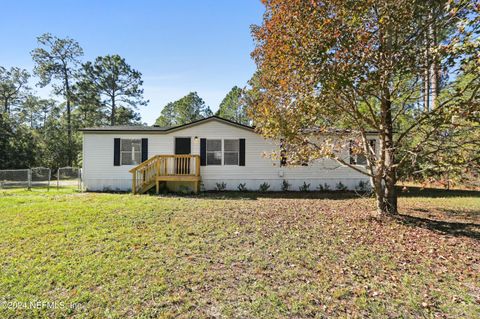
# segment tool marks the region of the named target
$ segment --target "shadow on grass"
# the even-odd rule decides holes
[[[399,197],[425,197],[434,198],[457,197],[480,197],[480,191],[470,190],[451,190],[432,188],[408,187],[408,191],[404,192],[401,187],[397,187],[399,192]]]
[[[353,191],[313,191],[303,192],[299,191],[275,192],[271,191],[267,192],[249,191],[245,192],[233,191],[205,191],[196,196],[210,199],[233,200],[240,200],[244,199],[249,200],[255,200],[263,198],[272,199],[322,199],[339,200],[364,198],[367,197],[374,198],[374,195],[361,194]],[[458,190],[428,189],[424,189],[417,187],[409,187],[407,192],[403,192],[400,186],[398,189],[398,193],[399,197],[423,197],[434,198],[457,197],[476,197],[480,198],[480,191]]]
[[[438,232],[443,234],[455,236],[460,237],[468,237],[473,239],[480,240],[480,223],[460,222],[456,222],[444,221],[402,214],[398,216],[398,220],[406,225],[414,227],[419,227]],[[453,214],[458,214],[458,212],[450,212]]]
[[[224,200],[247,200],[270,199],[323,199],[336,200],[357,199],[361,197],[359,193],[345,191],[333,192],[322,192],[318,191],[302,192],[293,191],[289,192],[256,192],[254,191],[248,192],[230,191],[206,191],[208,192],[203,192],[196,196],[200,198]]]

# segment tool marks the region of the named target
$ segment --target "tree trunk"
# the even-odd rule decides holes
[[[429,112],[430,110],[430,71],[428,65],[425,68],[423,79],[423,106],[424,112]],[[426,56],[428,55],[427,53]]]
[[[435,108],[439,90],[439,69],[437,60],[436,56],[430,56],[430,77],[431,99],[430,103],[432,109]],[[436,48],[438,44],[435,20],[434,17],[433,8],[429,15],[430,21],[428,34],[429,38],[429,50],[431,47]]]
[[[73,155],[72,157],[73,152],[72,133],[71,116],[71,112],[70,89],[69,84],[68,75],[66,75],[65,80],[66,105],[67,109],[67,135],[68,142],[67,161],[67,165],[72,167],[73,163]]]
[[[382,179],[380,182],[379,192],[377,192],[377,207],[382,215],[394,215],[398,213],[397,208],[397,195],[395,187],[397,180],[395,164],[395,147],[393,137],[392,101],[391,100],[391,95],[388,87],[384,89],[381,105],[383,128],[383,136],[384,142],[382,146],[382,152],[384,152],[384,169],[383,176],[378,177]]]
[[[424,64],[423,87],[423,106],[424,112],[429,112],[430,110],[430,76],[431,78],[430,71],[430,54],[429,52],[430,48],[430,44],[428,31],[425,32]]]
[[[5,114],[9,114],[9,106],[8,97],[5,97],[4,102],[4,112]]]
[[[397,205],[397,194],[395,184],[391,183],[385,183],[386,185],[382,183],[380,187],[378,192],[376,192],[376,203],[377,213],[381,216],[393,216],[398,214]]]
[[[384,33],[380,32],[381,50],[381,57],[385,64],[385,68],[382,72],[383,78],[381,84],[381,97],[380,110],[381,118],[380,123],[381,145],[381,162],[377,164],[376,183],[377,211],[382,215],[392,215],[397,214],[397,195],[395,189],[396,178],[395,157],[395,149],[393,137],[393,124],[392,109],[391,86],[393,75],[392,69],[388,67],[394,64],[392,53],[392,43],[393,39],[390,32],[394,26],[387,24],[384,30]]]
[[[395,186],[396,182],[396,174],[395,169],[393,169],[388,172],[387,173],[386,177],[385,196],[385,201],[386,205],[385,207],[385,211],[387,214],[392,215],[398,214],[397,198],[397,194]]]
[[[111,116],[110,123],[111,121],[111,126],[114,126],[115,124],[116,109],[115,100],[115,96],[112,96],[111,101]]]
[[[376,202],[377,214],[381,216],[385,214],[385,199],[384,201],[385,195],[384,187],[381,176],[376,176],[373,178],[374,184],[374,189],[376,197]]]
[[[397,196],[395,186],[397,180],[395,164],[395,148],[393,138],[393,124],[391,107],[390,92],[387,92],[387,97],[384,102],[386,104],[385,107],[385,163],[386,172],[385,173],[385,191],[386,209],[386,213],[391,214],[397,214]]]

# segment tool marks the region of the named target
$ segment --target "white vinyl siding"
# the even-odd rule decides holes
[[[207,139],[206,144],[206,153],[207,157],[206,162],[207,165],[222,165],[222,140],[220,139]]]
[[[292,185],[291,190],[298,191],[300,186],[305,182],[311,184],[312,191],[320,184],[329,184],[331,189],[335,189],[335,185],[340,181],[352,190],[360,181],[369,182],[367,177],[331,159],[324,159],[312,162],[309,166],[292,166],[280,167],[278,160],[273,160],[263,154],[278,150],[278,144],[271,140],[266,140],[259,134],[252,131],[229,125],[218,120],[212,119],[203,123],[166,134],[151,132],[143,132],[133,133],[128,131],[103,133],[99,132],[85,132],[83,148],[83,181],[87,190],[130,190],[133,176],[129,173],[130,166],[113,166],[112,161],[114,150],[113,138],[130,139],[137,139],[148,138],[149,156],[158,155],[174,154],[176,136],[192,137],[192,155],[200,155],[201,139],[212,140],[221,140],[221,147],[225,140],[233,140],[246,139],[245,158],[246,166],[230,165],[213,165],[201,166],[200,171],[202,182],[206,190],[214,190],[216,183],[225,182],[228,190],[237,190],[237,186],[241,183],[246,183],[246,187],[250,190],[257,190],[262,183],[266,182],[271,185],[270,190],[281,190],[282,181],[286,180]],[[342,153],[344,160],[349,161],[348,145]],[[219,157],[225,162],[224,152],[221,148]]]
[[[137,165],[141,163],[141,139],[121,139],[120,158],[120,165]]]
[[[237,139],[225,139],[224,142],[224,165],[239,165],[239,140]]]

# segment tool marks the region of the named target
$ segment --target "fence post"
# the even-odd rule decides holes
[[[58,168],[57,171],[57,190],[59,189],[60,175],[60,168]]]
[[[47,191],[49,191],[50,187],[51,174],[51,170],[49,167],[48,172],[48,178]]]
[[[27,170],[28,182],[28,190],[31,190],[32,182],[32,170],[30,169]]]
[[[81,191],[82,191],[81,184],[81,168],[77,168],[77,172],[78,184],[78,190]]]

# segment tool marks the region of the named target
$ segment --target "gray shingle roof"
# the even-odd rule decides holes
[[[187,127],[211,120],[218,120],[230,125],[231,125],[246,129],[253,130],[254,128],[250,126],[234,122],[233,121],[216,116],[213,116],[194,121],[193,122],[177,126],[169,127],[147,126],[136,125],[112,126],[95,127],[85,128],[80,129],[79,131],[88,132],[122,132],[120,131],[129,132],[166,132],[184,128]]]
[[[177,130],[201,123],[207,121],[212,120],[218,120],[227,124],[246,129],[251,130],[255,128],[250,126],[234,122],[233,121],[216,116],[212,116],[206,118],[194,121],[193,122],[177,126],[169,127],[150,126],[134,125],[110,126],[96,127],[86,128],[80,129],[80,131],[87,132],[152,132],[167,132]],[[352,131],[348,129],[339,129],[331,128],[327,129],[319,127],[312,127],[303,131],[306,133],[349,133]],[[372,130],[367,130],[366,133],[371,134],[376,134],[379,132]]]
[[[139,125],[120,125],[118,126],[108,126],[94,127],[90,127],[79,129],[82,131],[164,131],[169,129],[170,127],[145,126]]]

